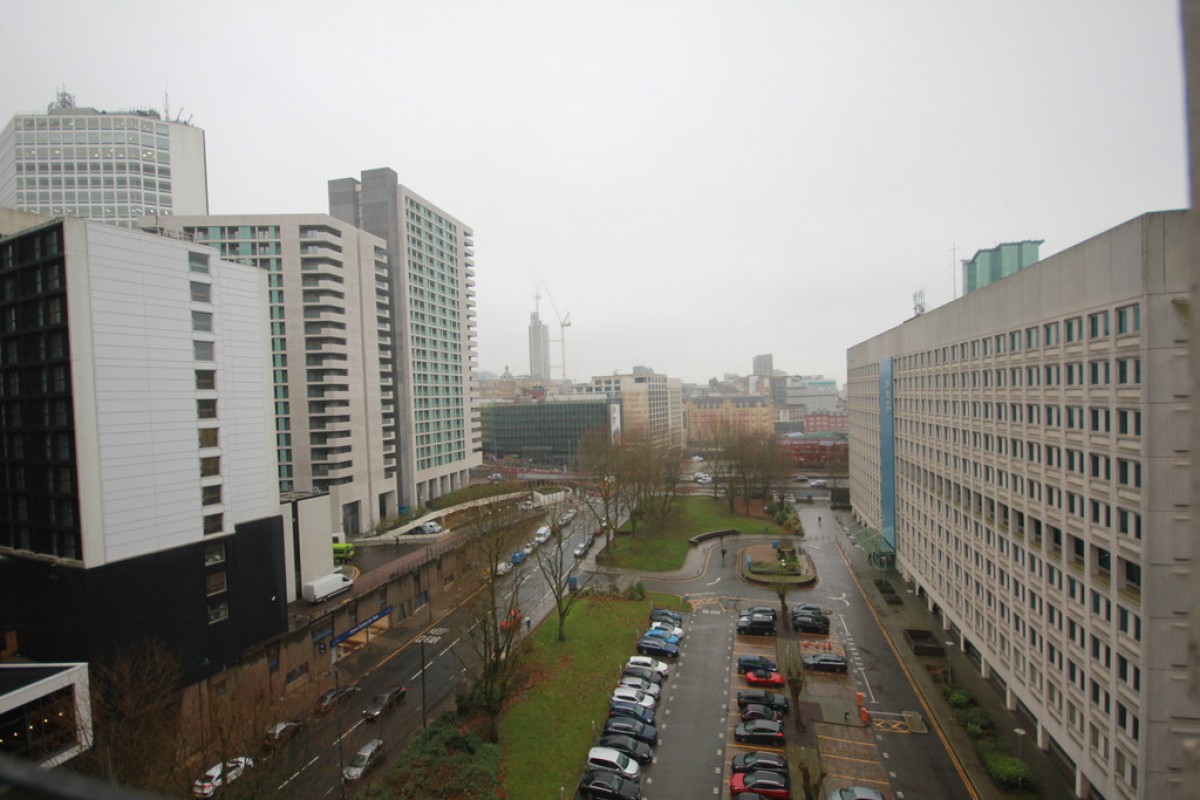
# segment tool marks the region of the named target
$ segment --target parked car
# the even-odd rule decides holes
[[[829,633],[830,627],[830,621],[828,617],[805,614],[792,614],[791,621],[793,630],[799,632],[812,633],[824,635]]]
[[[631,717],[611,717],[604,723],[603,733],[607,735],[614,734],[627,735],[651,745],[656,745],[658,741],[657,731],[655,727]]]
[[[756,771],[745,773],[735,773],[731,775],[729,784],[731,793],[735,796],[742,792],[747,792],[763,798],[769,798],[773,800],[790,800],[789,780],[786,773],[767,771]]]
[[[828,800],[884,800],[883,794],[871,788],[854,786],[841,789],[835,791],[829,795]]]
[[[626,755],[614,749],[597,746],[589,750],[587,761],[588,766],[595,767],[615,772],[630,780],[636,781],[640,779],[641,770],[638,763]]]
[[[579,794],[586,800],[592,800],[596,798],[619,800],[640,800],[641,795],[638,783],[610,770],[593,768],[586,771],[581,779],[578,789]]]
[[[741,635],[775,636],[776,631],[774,618],[759,614],[755,614],[744,617],[740,617],[736,625],[736,632]]]
[[[785,714],[789,711],[790,705],[789,698],[782,694],[760,689],[739,690],[736,699],[739,709],[752,704],[763,705]]]
[[[826,480],[820,479],[814,479],[809,481],[809,486],[813,488],[820,488],[825,487],[829,484]]]
[[[643,692],[644,694],[657,700],[660,696],[661,690],[659,685],[643,678],[624,675],[618,680],[618,686],[630,688]]]
[[[570,524],[578,513],[572,509],[568,509],[559,517],[559,523],[562,527]]]
[[[495,574],[498,577],[506,575],[513,571],[513,564],[509,561],[501,561],[496,565]]]
[[[826,616],[826,609],[821,605],[814,603],[805,603],[803,604],[798,604],[792,607],[791,612],[793,615],[800,614],[810,614]]]
[[[382,760],[384,743],[381,739],[376,738],[371,740],[361,748],[357,752],[343,770],[343,781],[355,781],[361,779],[365,773],[374,767]]]
[[[612,701],[626,702],[633,703],[648,709],[654,709],[657,704],[656,699],[648,694],[637,689],[619,686],[613,690],[611,697]]]
[[[544,543],[550,539],[551,535],[551,529],[547,526],[540,526],[537,530],[534,536],[534,542],[538,544]]]
[[[841,672],[847,672],[848,668],[848,663],[845,657],[841,655],[833,653],[820,653],[803,657],[804,666],[808,669],[820,671]]]
[[[315,709],[318,714],[327,714],[337,705],[348,699],[361,690],[357,687],[353,686],[345,686],[330,689],[321,695],[318,699]]]
[[[576,560],[584,559],[589,548],[586,542],[578,545],[573,551],[573,555]]]
[[[597,746],[611,748],[618,751],[642,764],[648,763],[652,760],[653,752],[647,743],[628,735],[615,733],[602,736],[597,742]]]
[[[758,655],[745,655],[738,657],[737,664],[737,669],[738,673],[745,673],[751,671],[760,669],[774,671],[778,669],[778,665],[774,662],[764,656]]]
[[[656,607],[651,610],[649,617],[651,621],[666,621],[678,625],[682,625],[682,615],[678,612],[667,608]]]
[[[650,629],[655,630],[661,630],[680,639],[684,634],[683,628],[669,622],[654,621],[650,625]]]
[[[627,664],[623,669],[621,678],[628,678],[639,679],[654,685],[660,685],[664,675],[653,669],[643,667],[631,666]]]
[[[739,612],[739,617],[743,617],[756,614],[764,615],[769,617],[774,621],[777,617],[777,609],[767,606],[754,606]]]
[[[215,765],[193,783],[192,792],[195,797],[212,797],[218,790],[240,778],[245,770],[253,768],[254,762],[250,757],[234,757],[227,761]]]
[[[632,656],[626,662],[626,667],[634,667],[653,670],[666,679],[669,675],[670,669],[669,665],[661,661],[642,655]]]
[[[774,671],[760,670],[755,670],[745,674],[745,678],[751,686],[762,687],[780,687],[784,685],[784,677],[779,673]]]
[[[785,737],[782,722],[767,720],[754,720],[736,725],[734,733],[736,741],[740,743],[763,744],[780,747],[784,745]]]
[[[395,686],[373,697],[371,702],[363,712],[364,719],[369,722],[377,721],[381,716],[403,701],[406,696],[407,688],[403,686]]]
[[[626,701],[610,701],[609,714],[610,717],[619,716],[626,716],[650,724],[654,724],[655,720],[655,710],[638,704]]]
[[[300,721],[285,721],[276,723],[268,729],[264,737],[263,744],[265,748],[269,750],[277,748],[285,743],[298,733],[302,725]]]
[[[786,773],[788,769],[787,760],[782,755],[766,751],[754,751],[747,753],[742,753],[733,757],[731,761],[731,773],[739,773],[766,770]]]
[[[741,718],[743,722],[758,719],[777,721],[782,720],[782,714],[773,708],[764,705],[756,704],[749,704],[741,709]]]
[[[659,639],[650,638],[646,638],[641,640],[637,646],[637,652],[642,655],[675,658],[679,656],[679,651],[678,646]]]
[[[666,630],[651,628],[644,633],[642,639],[650,638],[662,640],[670,644],[676,645],[681,641],[681,637],[673,634]]]

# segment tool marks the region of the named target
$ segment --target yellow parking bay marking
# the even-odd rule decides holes
[[[868,759],[839,755],[835,753],[823,753],[820,755],[824,759],[835,759],[843,761],[849,761],[859,763],[870,764],[878,766],[879,762],[878,759]]]

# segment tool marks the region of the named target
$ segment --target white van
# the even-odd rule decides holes
[[[353,580],[347,576],[339,573],[326,575],[304,584],[302,588],[302,597],[310,603],[320,603],[336,595],[349,590],[353,585]]]

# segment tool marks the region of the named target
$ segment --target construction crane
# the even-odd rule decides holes
[[[566,344],[565,329],[571,326],[570,315],[569,311],[565,314],[560,314],[554,301],[552,294],[546,286],[547,296],[559,325],[560,332],[559,339],[551,341],[556,341],[560,344],[561,352],[561,359],[560,363],[562,372],[562,379],[565,383],[568,379],[567,369]]]

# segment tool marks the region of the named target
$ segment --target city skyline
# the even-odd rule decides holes
[[[912,316],[912,293],[924,289],[931,308],[955,295],[961,259],[1006,240],[1043,239],[1043,259],[1142,213],[1186,206],[1178,5],[1170,2],[1044,3],[1036,7],[862,4],[872,12],[769,2],[738,9],[715,3],[554,7],[528,1],[495,9],[455,3],[348,9],[320,21],[327,51],[319,64],[277,41],[317,23],[317,6],[301,3],[284,20],[265,7],[236,7],[240,24],[225,32],[227,47],[249,54],[249,63],[214,61],[204,41],[183,36],[151,40],[136,50],[107,45],[143,12],[171,25],[173,11],[130,1],[95,9],[19,0],[7,6],[8,18],[30,32],[53,26],[60,38],[54,73],[0,87],[3,116],[42,111],[63,88],[82,105],[108,110],[153,105],[206,130],[211,213],[315,213],[324,210],[326,180],[386,165],[438,205],[453,209],[478,230],[479,369],[497,373],[526,363],[529,294],[544,285],[573,322],[567,345],[568,377],[577,382],[638,363],[694,383],[739,370],[754,353],[772,352],[780,369],[845,379],[845,348]],[[40,75],[36,36],[15,40],[0,58],[11,74]],[[361,30],[391,30],[387,48],[362,45]],[[352,63],[357,80],[333,79],[327,64]],[[63,14],[79,23],[61,30]]]

